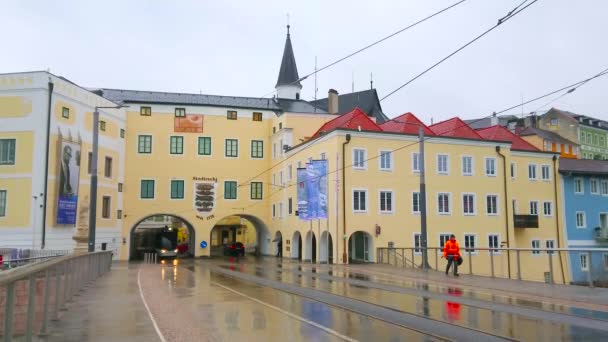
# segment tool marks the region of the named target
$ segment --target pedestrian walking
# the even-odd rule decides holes
[[[277,246],[278,251],[277,252],[277,257],[281,257],[282,259],[282,240],[279,240]]]
[[[461,257],[458,243],[456,240],[455,235],[452,234],[449,241],[446,242],[444,246],[444,256],[448,261],[445,273],[448,274],[450,268],[453,263],[453,276],[459,276],[458,272],[458,268],[459,260]]]

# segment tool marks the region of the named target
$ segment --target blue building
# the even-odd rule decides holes
[[[591,249],[598,248],[608,248],[608,161],[569,159],[561,159],[559,169],[561,175],[564,200],[565,228],[568,248],[587,248]],[[592,280],[608,286],[608,251],[581,251],[569,253],[569,266],[573,283],[578,284],[587,283],[590,271]]]

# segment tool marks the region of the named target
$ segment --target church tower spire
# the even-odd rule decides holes
[[[290,26],[288,23],[287,28],[287,35],[280,69],[277,82],[275,86],[278,98],[299,99],[302,87],[298,73],[294,54],[290,37]]]

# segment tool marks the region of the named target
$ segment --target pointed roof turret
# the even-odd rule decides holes
[[[301,86],[298,73],[294,54],[290,37],[290,25],[287,25],[287,34],[282,60],[280,70],[278,77],[277,83],[275,87],[278,87],[284,85],[292,85]]]

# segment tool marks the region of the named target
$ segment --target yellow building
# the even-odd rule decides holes
[[[93,112],[96,106],[116,106],[112,102],[89,91],[65,79],[46,72],[26,72],[24,73],[0,74],[0,189],[1,193],[0,230],[2,237],[0,244],[4,247],[38,249],[42,248],[68,250],[73,248],[74,227],[82,221],[79,213],[81,209],[89,207],[89,194],[90,156],[92,140]],[[106,243],[115,250],[121,243],[121,220],[122,194],[119,190],[124,177],[124,150],[125,124],[124,111],[117,109],[100,109],[100,127],[98,171],[99,175],[97,237],[97,244]],[[82,219],[88,222],[88,215]]]
[[[0,141],[16,139],[15,163],[0,166],[0,191],[5,191],[4,216],[0,216],[0,233],[11,238],[2,242],[2,246],[40,247],[41,232],[45,230],[47,248],[70,248],[75,225],[57,225],[57,192],[67,186],[59,181],[66,150],[60,141],[72,142],[81,147],[81,166],[89,160],[93,107],[127,103],[129,108],[102,112],[100,171],[105,172],[109,161],[111,171],[100,175],[97,243],[107,242],[121,260],[133,257],[133,231],[141,224],[158,225],[154,217],[178,217],[188,231],[189,252],[196,257],[209,256],[227,242],[243,242],[249,250],[272,256],[280,245],[283,256],[313,261],[338,263],[378,261],[377,247],[420,247],[420,164],[418,129],[422,127],[425,134],[426,203],[429,247],[440,248],[452,233],[456,235],[465,254],[470,248],[474,274],[491,274],[490,258],[494,259],[494,274],[515,277],[519,264],[525,278],[541,278],[546,259],[535,253],[511,254],[482,251],[476,248],[539,248],[564,246],[560,232],[561,193],[556,184],[557,161],[552,153],[542,152],[500,126],[475,131],[457,118],[427,127],[410,112],[390,121],[383,113],[375,89],[342,95],[331,89],[326,99],[311,102],[300,99],[301,87],[289,34],[276,87],[277,98],[255,98],[110,89],[87,90],[45,72],[0,75]],[[316,159],[327,160],[327,219],[303,221],[297,214],[297,169]],[[49,78],[54,85],[51,100],[48,178],[44,176],[45,145]],[[89,186],[87,168],[81,167],[78,198],[86,198]],[[42,225],[42,201],[29,197],[47,193],[46,227]],[[429,258],[431,265],[440,264],[440,254],[433,252]],[[48,191],[44,192],[44,178],[48,179]],[[556,278],[561,276],[561,268],[556,267]],[[416,263],[421,255],[412,251]]]

